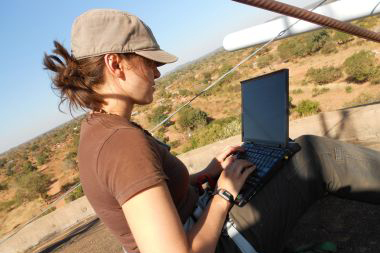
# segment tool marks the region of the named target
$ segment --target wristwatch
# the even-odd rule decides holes
[[[222,188],[218,188],[220,189],[215,190],[212,195],[218,195],[220,196],[232,204],[236,203],[235,202],[232,194],[226,190]]]

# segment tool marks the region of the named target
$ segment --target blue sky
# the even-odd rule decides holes
[[[84,11],[94,8],[110,8],[128,11],[140,17],[144,22],[150,26],[162,48],[178,56],[180,60],[175,64],[168,65],[161,68],[163,73],[179,65],[195,59],[222,46],[223,37],[231,32],[258,24],[276,15],[272,13],[228,0],[137,0],[67,0],[63,1],[51,0],[14,0],[1,2],[0,29],[0,67],[0,109],[2,117],[0,128],[0,153],[49,130],[71,119],[70,113],[64,114],[58,111],[57,106],[59,101],[50,88],[50,81],[47,72],[42,69],[42,58],[44,52],[50,52],[53,47],[53,40],[58,40],[64,44],[66,48],[70,48],[70,32],[72,21]],[[311,1],[303,0],[284,0],[284,2],[300,6],[307,5]]]

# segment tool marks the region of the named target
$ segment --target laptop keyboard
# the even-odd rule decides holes
[[[276,165],[284,158],[285,154],[285,150],[278,148],[270,147],[248,143],[244,143],[245,152],[239,153],[238,155],[238,159],[244,159],[249,161],[256,165],[255,171],[248,177],[242,190],[239,194],[237,198],[238,203],[242,202],[246,203],[259,189],[264,184],[265,184],[268,178],[271,173],[271,169]]]

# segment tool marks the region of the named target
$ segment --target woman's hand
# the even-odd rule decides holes
[[[228,146],[223,150],[221,154],[214,158],[206,168],[205,171],[207,174],[213,178],[217,178],[223,170],[227,168],[236,158],[231,154],[233,154],[237,152],[243,152],[244,148],[240,146]],[[226,159],[229,157],[231,159]]]
[[[256,166],[248,161],[246,160],[236,159],[229,157],[225,160],[231,160],[227,168],[223,170],[218,180],[217,184],[217,188],[222,188],[226,190],[232,194],[234,198],[236,198],[247,178],[254,170]]]

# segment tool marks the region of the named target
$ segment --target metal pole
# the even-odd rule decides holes
[[[380,42],[380,34],[369,30],[358,27],[347,22],[344,22],[322,15],[300,8],[273,0],[233,0],[233,1],[264,9],[303,20],[319,25],[332,28],[347,33],[370,40],[377,42]]]

